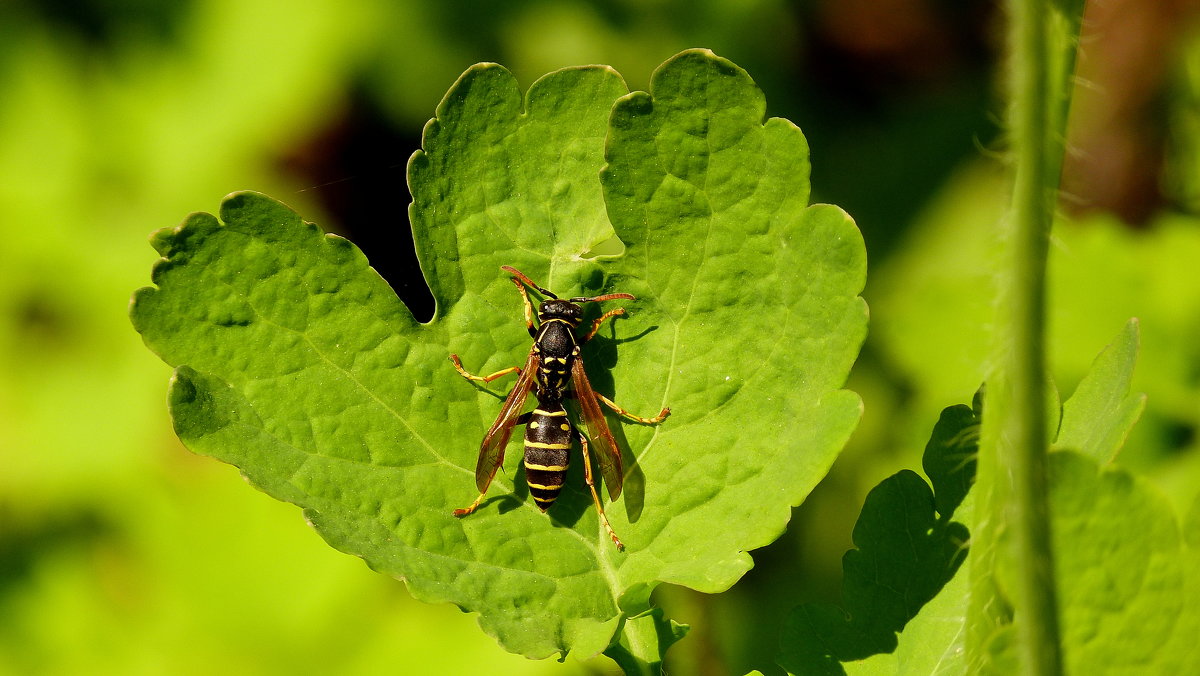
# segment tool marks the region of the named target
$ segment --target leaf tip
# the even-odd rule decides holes
[[[1131,317],[1127,322],[1124,329],[1124,333],[1132,338],[1135,347],[1140,343],[1140,319],[1137,317]]]

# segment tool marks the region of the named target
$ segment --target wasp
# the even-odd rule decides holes
[[[585,479],[603,527],[620,551],[625,548],[606,517],[593,478],[588,436],[599,446],[598,464],[611,501],[621,494],[624,475],[621,454],[600,406],[601,402],[617,414],[643,424],[660,424],[671,412],[664,407],[657,416],[646,418],[631,414],[591,388],[579,349],[596,334],[604,321],[626,313],[622,307],[604,312],[581,338],[576,332],[584,314],[578,303],[636,299],[632,294],[620,293],[565,299],[538,285],[512,266],[503,266],[523,298],[525,324],[534,342],[523,367],[510,367],[482,377],[465,371],[456,353],[449,356],[458,373],[468,380],[486,383],[512,373],[519,374],[496,419],[482,440],[475,475],[480,495],[470,506],[453,511],[458,518],[476,511],[503,460],[505,448],[515,425],[525,425],[523,464],[530,495],[543,513],[550,508],[562,489],[569,463],[572,440],[578,439],[582,452]],[[576,399],[589,435],[585,436],[574,426],[564,406],[564,400],[572,396]],[[537,310],[537,326],[533,321],[533,308],[526,286],[544,297]],[[531,390],[537,402],[534,410],[520,413]]]

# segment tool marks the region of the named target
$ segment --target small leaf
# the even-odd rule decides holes
[[[852,537],[857,548],[844,555],[843,607],[809,604],[797,608],[782,629],[779,664],[794,674],[847,674],[842,664],[892,652],[896,647],[896,635],[953,576],[964,558],[968,534],[964,525],[949,520],[971,484],[978,441],[979,415],[971,407],[960,405],[944,409],[927,446],[924,465],[935,470],[936,499],[927,482],[907,469],[881,482],[868,495]]]
[[[1138,320],[1131,319],[1117,339],[1100,353],[1072,396],[1063,404],[1061,426],[1053,448],[1076,450],[1105,463],[1113,460],[1144,410],[1146,401],[1145,394],[1130,395],[1130,391],[1138,350]]]
[[[966,672],[964,661],[965,620],[969,585],[969,570],[972,560],[970,553],[960,570],[905,626],[898,638],[898,645],[893,652],[874,655],[865,660],[844,663],[845,672],[851,676],[957,676]],[[968,499],[962,509],[968,512],[972,501]]]
[[[1054,566],[1067,672],[1191,673],[1200,669],[1200,653],[1194,640],[1200,629],[1200,555],[1184,546],[1189,528],[1185,519],[1185,538],[1181,538],[1176,519],[1164,498],[1150,484],[1108,464],[1110,455],[1058,451],[1049,456],[1050,509],[1055,556]],[[964,639],[968,626],[968,602],[982,580],[995,581],[1002,599],[1010,583],[1007,569],[989,570],[978,546],[967,557],[969,576],[960,574],[903,629],[895,653],[847,665],[848,674],[1013,673],[1019,668],[1014,643],[1016,620],[1008,608],[996,615],[1005,620],[987,632],[979,663],[967,664]],[[1128,381],[1136,354],[1136,322],[1131,322],[1118,340],[1096,359],[1096,366],[1065,408],[1062,429],[1069,434],[1090,426],[1105,430],[1097,438],[1112,438],[1115,429],[1123,440],[1129,426],[1116,415],[1128,401]]]
[[[943,410],[926,446],[923,458],[923,467],[934,488],[937,512],[946,518],[953,514],[969,491],[974,478],[981,420],[981,408],[957,404]]]
[[[669,647],[681,639],[688,633],[689,627],[665,618],[662,608],[656,608],[626,620],[620,639],[604,653],[618,663],[627,674],[644,673],[645,667],[649,667],[650,673],[657,673],[661,668],[662,657]]]
[[[1186,577],[1195,577],[1200,568],[1184,568],[1178,524],[1168,503],[1153,487],[1122,470],[1103,470],[1094,460],[1071,453],[1054,453],[1049,466],[1058,586],[1069,672],[1084,673],[1124,668],[1141,670],[1145,673],[1194,673],[1200,666],[1196,660],[1189,669],[1164,668],[1180,656],[1162,652],[1175,628],[1179,619],[1186,618],[1191,626],[1190,636],[1200,636],[1197,611],[1184,609],[1200,599],[1185,597]]]

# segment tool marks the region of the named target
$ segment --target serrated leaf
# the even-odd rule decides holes
[[[924,465],[930,468],[937,496],[920,476],[906,469],[886,479],[869,492],[852,537],[857,548],[844,555],[843,606],[808,604],[796,608],[782,629],[779,662],[790,674],[848,674],[845,663],[855,663],[880,655],[889,655],[897,648],[897,633],[952,579],[966,555],[967,529],[950,518],[970,488],[978,445],[979,411],[961,404],[944,409],[926,448]],[[893,664],[892,658],[877,658],[871,664]]]
[[[419,259],[438,306],[434,321],[420,326],[352,244],[321,232],[279,203],[248,192],[227,199],[219,220],[203,213],[153,239],[164,258],[154,269],[155,288],[135,294],[132,318],[148,345],[177,369],[170,399],[177,432],[190,449],[236,464],[258,488],[297,505],[329,543],[406,582],[415,597],[479,612],[481,626],[509,649],[535,658],[574,649],[588,656],[605,649],[621,626],[649,610],[649,592],[663,580],[715,592],[732,585],[752,564],[747,552],[782,533],[790,511],[822,477],[861,415],[858,397],[840,389],[865,333],[863,241],[846,215],[832,207],[807,207],[807,149],[798,128],[782,120],[763,121],[763,96],[742,70],[708,52],[687,52],[659,68],[651,92],[621,99],[605,146],[609,107],[626,89],[612,69],[596,67],[562,70],[537,81],[523,100],[510,73],[490,63],[470,68],[445,97],[410,163],[411,217]],[[516,443],[478,512],[460,520],[450,514],[473,499],[475,454],[509,384],[502,380],[481,388],[459,377],[446,357],[454,351],[471,371],[483,374],[520,363],[531,345],[521,318],[521,301],[500,264],[513,265],[547,287],[568,295],[624,290],[640,296],[583,351],[596,390],[635,413],[650,414],[669,404],[675,413],[657,428],[609,422],[627,454],[625,492],[606,510],[628,551],[616,552],[599,525],[576,460],[555,508],[543,514],[527,498]],[[662,161],[687,163],[666,180]]]
[[[1138,351],[1138,321],[1132,318],[1114,341],[1099,354],[1071,397],[1063,404],[1061,425],[1053,448],[1076,450],[1103,463],[1112,462],[1145,408],[1146,398],[1144,394],[1129,394]]]
[[[875,654],[891,652],[896,646],[896,634],[953,574],[961,561],[968,532],[960,523],[939,523],[933,514],[933,495],[925,481],[907,469],[881,482],[868,496],[853,536],[857,548],[844,555],[843,607],[812,604],[799,607],[782,629],[780,664],[792,674],[845,674],[839,662],[863,659]]]
[[[649,301],[624,331],[644,336],[637,347],[650,363],[617,362],[612,371],[617,383],[669,383],[668,398],[650,398],[643,410],[669,402],[675,412],[639,460],[647,488],[642,514],[627,566],[642,578],[655,577],[710,592],[725,590],[751,564],[744,552],[778,538],[789,516],[787,505],[798,504],[827,470],[862,412],[859,398],[840,388],[865,334],[867,308],[858,294],[865,280],[865,253],[859,232],[844,211],[827,205],[807,206],[809,192],[807,143],[797,126],[778,117],[766,120],[764,95],[743,70],[705,50],[689,50],[667,62],[653,74],[650,93],[634,92],[618,102],[613,111],[603,180],[610,216],[627,253],[613,264],[617,285]],[[674,485],[674,490],[648,490],[654,486]]]

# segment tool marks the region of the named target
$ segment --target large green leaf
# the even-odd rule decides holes
[[[612,266],[618,286],[647,299],[624,332],[644,336],[634,344],[649,363],[620,361],[612,368],[616,383],[653,383],[669,388],[665,396],[644,389],[643,411],[669,402],[675,412],[637,462],[646,479],[645,504],[626,563],[632,571],[706,591],[724,590],[752,563],[744,551],[771,542],[783,531],[791,505],[798,504],[824,474],[861,415],[858,395],[839,389],[865,335],[866,306],[858,295],[865,278],[865,253],[860,235],[847,214],[829,205],[805,206],[809,195],[807,145],[797,126],[776,117],[763,122],[766,100],[745,72],[706,51],[693,49],[664,64],[653,76],[650,93],[634,92],[614,107],[603,180],[611,218],[627,253]]]
[[[662,650],[680,633],[649,610],[649,592],[663,580],[715,592],[731,586],[753,563],[746,552],[779,536],[790,513],[824,474],[860,416],[859,399],[840,389],[865,333],[863,242],[849,217],[832,207],[808,207],[807,148],[799,129],[782,119],[763,122],[764,98],[744,71],[708,52],[692,50],[661,66],[650,92],[621,98],[624,84],[610,68],[592,67],[554,72],[534,84],[523,99],[510,73],[490,63],[470,68],[447,94],[410,164],[411,222],[422,268],[438,306],[433,322],[419,325],[352,244],[319,231],[279,203],[250,192],[229,197],[218,218],[200,213],[152,240],[164,258],[133,302],[131,317],[149,346],[176,369],[169,401],[177,432],[190,449],[237,465],[256,487],[298,505],[328,543],[406,581],[415,597],[479,612],[482,627],[509,649],[535,658],[574,649],[587,656],[607,648],[618,630],[656,634]],[[609,422],[627,454],[625,492],[607,511],[628,550],[619,553],[603,534],[576,461],[560,500],[544,515],[527,498],[515,444],[479,511],[461,520],[450,513],[475,497],[473,473],[479,441],[499,409],[507,381],[480,387],[457,376],[446,355],[456,352],[471,371],[484,373],[520,363],[529,348],[520,298],[500,265],[511,265],[567,296],[619,289],[639,296],[583,352],[595,388],[635,413],[649,414],[668,404],[675,414],[657,428]]]

